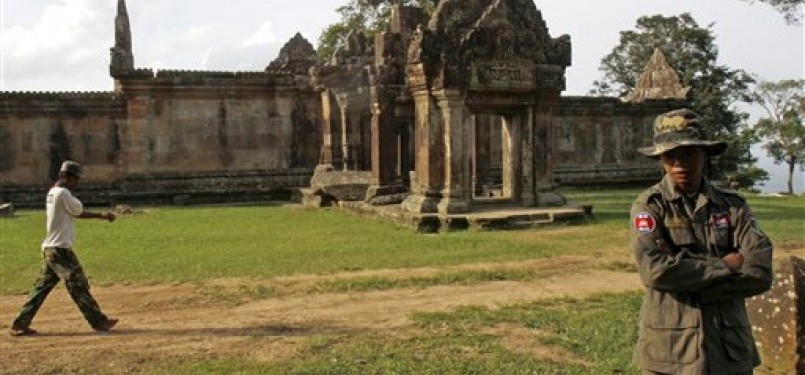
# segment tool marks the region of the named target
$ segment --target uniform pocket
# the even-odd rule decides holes
[[[643,349],[645,357],[651,361],[658,362],[685,364],[689,364],[697,361],[699,357],[699,333],[697,329],[690,328],[670,329],[665,329],[646,327],[643,340],[644,345]]]
[[[684,296],[652,290],[648,290],[642,309],[643,332],[641,332],[643,347],[643,357],[655,362],[678,363],[683,364],[696,362],[699,358],[699,340],[700,314],[697,308]]]
[[[734,361],[746,361],[751,359],[754,343],[748,321],[743,315],[725,315],[723,320],[724,342],[724,349],[730,359]]]

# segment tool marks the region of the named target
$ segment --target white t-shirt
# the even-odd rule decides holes
[[[49,190],[46,199],[46,211],[47,217],[46,222],[47,234],[42,244],[42,248],[49,247],[72,248],[74,240],[74,217],[81,215],[83,211],[83,205],[78,199],[73,196],[69,190],[63,187],[55,186]]]

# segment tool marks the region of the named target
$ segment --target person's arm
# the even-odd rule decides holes
[[[671,239],[668,230],[663,221],[663,216],[657,205],[645,203],[638,200],[633,206],[631,211],[632,223],[632,246],[641,279],[645,286],[655,289],[668,292],[698,292],[718,282],[730,277],[733,273],[721,259],[715,257],[693,254],[683,246],[670,243]],[[637,226],[644,215],[650,215],[645,219],[649,222],[642,227]]]
[[[116,218],[116,214],[109,212],[97,213],[85,211],[82,202],[74,196],[72,194],[69,190],[63,190],[61,199],[62,198],[65,210],[70,215],[76,218],[83,219],[104,219],[113,222]]]
[[[736,223],[733,239],[738,251],[729,254],[724,257],[731,257],[741,261],[738,267],[734,267],[734,273],[725,281],[714,285],[701,291],[698,298],[701,303],[710,303],[739,298],[745,298],[760,294],[770,289],[773,281],[772,266],[773,246],[769,238],[760,230],[750,209],[747,205],[743,204],[733,210]]]
[[[110,212],[96,213],[87,211],[83,211],[80,215],[76,216],[77,218],[84,219],[104,219],[110,222],[112,222],[116,219],[116,215],[114,213]]]

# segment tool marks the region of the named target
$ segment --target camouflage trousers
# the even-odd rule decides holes
[[[93,328],[102,327],[108,319],[102,312],[96,301],[90,293],[90,286],[77,257],[71,249],[63,248],[46,248],[42,250],[43,258],[43,264],[40,276],[36,281],[29,295],[28,301],[24,304],[18,316],[14,321],[13,328],[24,328],[29,327],[34,317],[48,295],[61,279],[64,279],[68,292],[80,310],[84,317]]]

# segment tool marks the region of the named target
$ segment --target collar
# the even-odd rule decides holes
[[[658,185],[660,191],[664,200],[669,201],[677,201],[681,200],[683,196],[675,187],[671,177],[666,174]],[[703,180],[698,194],[698,198],[696,202],[695,209],[697,211],[702,207],[706,206],[708,203],[713,201],[716,196],[714,188],[706,178]]]

